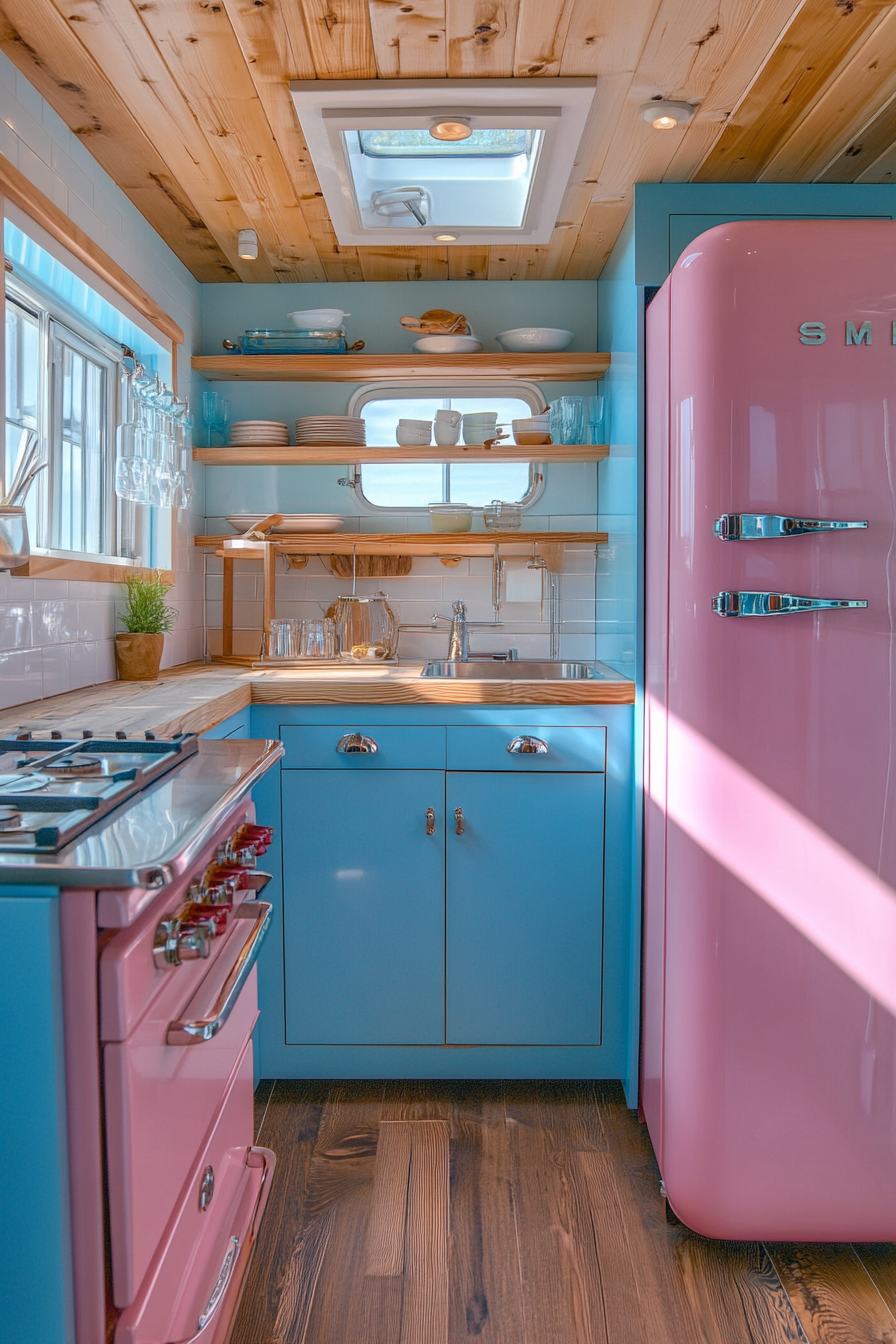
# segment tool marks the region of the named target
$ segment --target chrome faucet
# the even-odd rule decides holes
[[[452,603],[452,616],[449,636],[448,661],[459,661],[466,662],[469,658],[469,634],[464,601],[457,600]]]

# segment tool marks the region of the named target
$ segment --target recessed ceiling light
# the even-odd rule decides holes
[[[256,231],[252,229],[241,229],[238,234],[238,254],[241,259],[257,259],[258,255],[258,240]]]
[[[444,242],[453,242],[457,240],[457,235],[450,233],[442,233],[435,235],[435,241]]]
[[[651,124],[654,129],[663,130],[675,128],[677,125],[686,123],[693,117],[695,109],[690,103],[656,99],[641,105],[640,111],[642,118]]]
[[[430,136],[438,141],[459,142],[470,138],[472,131],[470,119],[461,117],[453,117],[435,120],[429,129]]]

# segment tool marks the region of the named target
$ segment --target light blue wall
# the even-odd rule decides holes
[[[339,308],[352,314],[345,321],[349,341],[364,339],[366,353],[382,354],[410,352],[415,336],[400,326],[399,318],[437,308],[465,314],[486,351],[501,352],[495,334],[510,328],[535,325],[559,327],[575,332],[570,350],[593,351],[597,331],[596,282],[541,281],[535,282],[472,281],[366,283],[316,283],[285,285],[202,285],[202,340],[205,353],[220,353],[223,339],[233,339],[247,328],[291,329],[289,311],[322,307]]]

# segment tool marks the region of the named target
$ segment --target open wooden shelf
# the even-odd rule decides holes
[[[319,445],[311,446],[264,446],[260,445],[211,447],[193,447],[193,459],[208,465],[222,466],[249,465],[307,466],[314,465],[346,465],[359,463],[460,462],[543,462],[596,461],[609,456],[609,447],[605,445],[549,445],[527,446],[501,443],[490,450],[480,446],[446,445],[383,447],[367,446],[359,447]]]
[[[353,533],[275,534],[268,537],[272,550],[286,555],[333,554],[383,555],[440,556],[449,555],[492,556],[497,545],[506,553],[508,547],[519,547],[522,553],[531,552],[533,546],[554,547],[570,544],[607,544],[607,532],[491,532],[398,534]],[[225,551],[227,558],[257,560],[263,559],[267,542],[256,546]],[[231,539],[237,534],[194,536],[195,547],[221,550],[225,539]]]
[[[441,377],[527,379],[537,381],[589,381],[599,379],[610,366],[609,353],[575,352],[535,354],[494,353],[435,355],[396,354],[392,355],[366,355],[360,352],[337,355],[238,355],[192,356],[191,367],[210,381],[331,381],[360,383],[368,381]]]

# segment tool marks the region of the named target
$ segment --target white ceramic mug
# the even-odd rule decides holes
[[[462,417],[460,411],[441,409],[436,412],[435,421],[435,439],[437,444],[448,446],[457,444],[460,434],[460,428]]]

